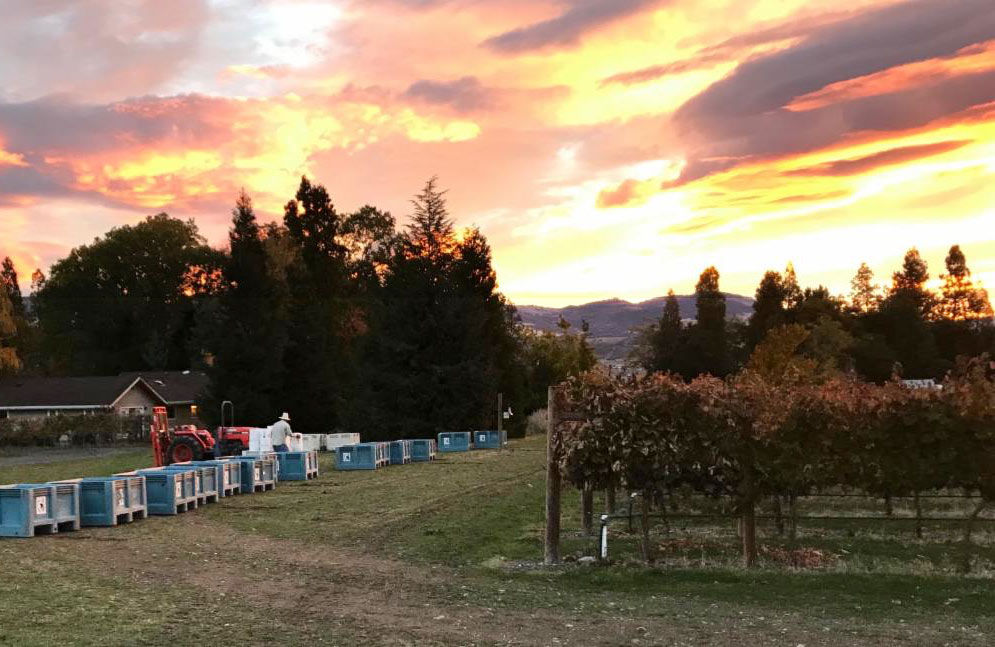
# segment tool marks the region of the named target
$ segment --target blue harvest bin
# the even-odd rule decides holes
[[[335,464],[336,470],[375,470],[380,466],[379,457],[379,443],[359,443],[361,444],[342,446],[336,448],[336,460]]]
[[[216,468],[216,485],[218,497],[224,497],[231,496],[238,493],[240,489],[240,482],[241,470],[240,463],[233,459],[224,458],[219,459],[200,461],[192,461],[188,463],[181,463],[176,465],[188,465],[202,467],[212,467]]]
[[[198,474],[195,469],[178,469],[168,470],[160,468],[138,470],[133,474],[145,477],[147,500],[147,507],[149,515],[175,515],[181,512],[186,512],[197,508],[198,504],[197,486]]]
[[[432,439],[416,439],[411,441],[411,460],[414,462],[423,462],[436,460],[436,441]]]
[[[121,523],[126,523],[147,517],[146,489],[144,476],[111,476],[109,477],[91,477],[67,481],[78,484],[80,495],[80,521],[82,526],[115,526]]]
[[[196,494],[199,505],[203,505],[209,502],[217,502],[218,498],[217,487],[217,468],[213,466],[204,466],[187,463],[167,466],[161,468],[162,470],[171,471],[193,471],[196,475]]]
[[[241,468],[240,481],[241,493],[246,494],[275,489],[277,459],[265,457],[239,456],[238,460]]]
[[[401,465],[412,462],[412,441],[408,440],[399,440],[390,442],[390,465]]]
[[[243,457],[260,458],[272,461],[273,477],[273,482],[279,480],[279,468],[280,466],[278,458],[278,452],[248,451],[244,451],[239,458]]]
[[[475,449],[500,449],[507,445],[507,436],[505,431],[489,430],[483,431],[473,431],[473,444]]]
[[[469,451],[471,447],[471,436],[470,432],[444,432],[438,434],[437,450],[440,452],[462,452]]]
[[[279,476],[279,480],[284,481],[305,481],[309,479],[309,467],[313,458],[310,451],[301,451],[299,452],[285,452],[278,453],[278,458],[280,465]]]
[[[79,511],[79,487],[75,484],[16,484],[0,487],[0,536],[17,537],[31,537],[38,533],[52,534],[64,530],[76,530],[80,528]]]

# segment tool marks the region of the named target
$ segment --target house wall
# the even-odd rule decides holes
[[[149,415],[152,413],[152,407],[161,404],[156,400],[144,389],[137,385],[133,387],[121,397],[115,407],[115,411],[122,414]]]
[[[176,425],[184,425],[191,424],[201,426],[197,413],[194,409],[195,405],[185,404],[177,404],[168,406],[170,423]]]

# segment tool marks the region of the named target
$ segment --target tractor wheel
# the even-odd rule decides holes
[[[174,438],[167,451],[167,457],[170,464],[177,463],[202,460],[203,456],[203,450],[200,444],[195,440],[190,437],[181,437]]]

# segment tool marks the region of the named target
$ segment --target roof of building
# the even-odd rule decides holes
[[[136,386],[145,389],[156,399],[166,404],[165,398],[153,387],[139,377],[123,374],[118,376],[72,377],[11,377],[0,380],[0,409],[35,409],[86,408],[111,407],[126,393]]]
[[[209,385],[209,378],[205,373],[194,371],[150,371],[146,372],[134,372],[122,373],[120,377],[128,377],[132,379],[140,377],[162,396],[169,405],[184,404],[193,404],[203,395]]]

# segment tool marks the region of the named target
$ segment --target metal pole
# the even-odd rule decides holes
[[[605,514],[600,516],[601,525],[599,535],[599,559],[603,561],[607,560],[607,554],[608,526],[609,516]]]

